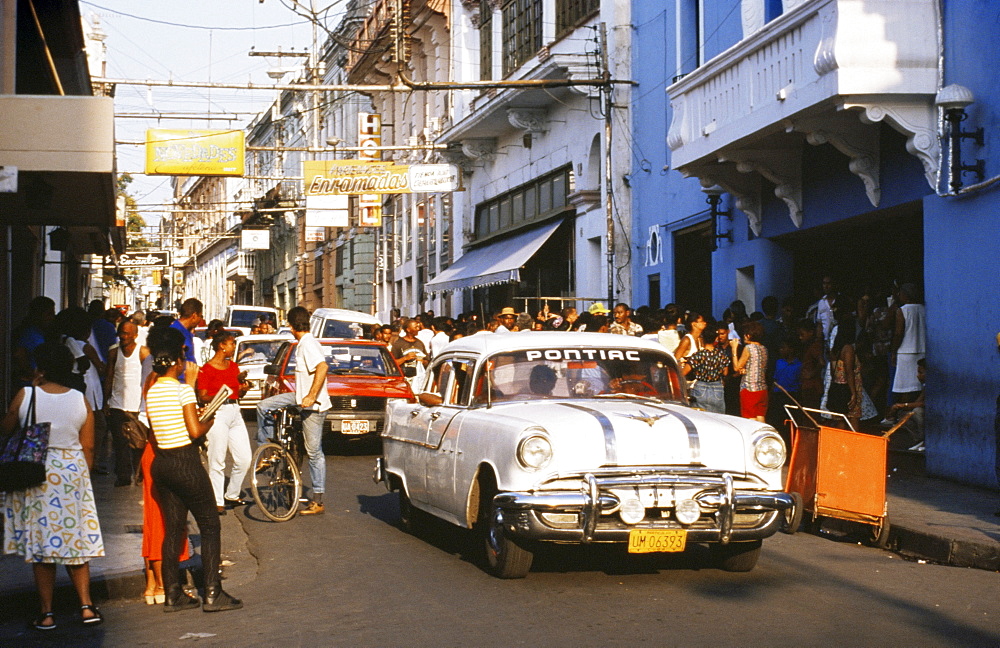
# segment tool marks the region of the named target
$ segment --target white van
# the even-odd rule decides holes
[[[372,315],[357,311],[334,308],[319,308],[312,312],[310,323],[310,331],[317,338],[341,338],[352,339],[366,337],[370,332],[373,325],[381,325],[379,319]]]
[[[227,308],[224,320],[226,328],[237,328],[243,331],[244,334],[250,334],[251,328],[264,319],[270,320],[276,331],[280,324],[277,309],[269,307],[254,306],[248,305],[230,305]]]

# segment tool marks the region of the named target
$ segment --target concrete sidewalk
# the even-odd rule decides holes
[[[888,508],[891,526],[890,547],[904,555],[949,565],[1000,571],[1000,518],[993,515],[1000,507],[1000,495],[996,491],[967,486],[925,476],[922,469],[922,456],[912,453],[891,451],[888,485]],[[91,561],[94,599],[129,598],[140,600],[145,585],[141,555],[142,492],[140,486],[114,488],[114,476],[94,477],[95,490],[107,557]],[[0,618],[12,615],[29,616],[37,610],[31,566],[18,556],[1,556],[0,561]],[[248,548],[248,538],[238,515],[230,514],[221,518],[225,583],[234,587],[254,581],[257,570],[257,561]],[[66,601],[67,606],[76,604],[76,599],[64,570],[59,570],[57,598]],[[196,556],[190,564],[197,571],[200,562]],[[198,537],[193,536],[196,552]]]

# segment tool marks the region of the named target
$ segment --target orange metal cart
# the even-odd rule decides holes
[[[878,436],[856,432],[842,414],[790,405],[785,407],[791,431],[791,449],[785,491],[801,497],[802,506],[797,508],[812,515],[813,528],[818,529],[822,518],[827,517],[862,523],[871,526],[870,544],[883,548],[888,541],[890,528],[886,500],[887,454],[889,436],[902,425],[905,419],[884,435]],[[824,425],[818,422],[831,417],[846,424],[846,429]],[[788,531],[793,533],[801,521],[801,512],[787,522]]]

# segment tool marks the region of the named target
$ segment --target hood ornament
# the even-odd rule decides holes
[[[659,420],[672,414],[668,413],[650,416],[640,410],[639,414],[620,414],[624,417],[641,421],[647,423],[651,428]]]

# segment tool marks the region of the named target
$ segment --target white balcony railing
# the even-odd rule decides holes
[[[255,281],[255,268],[256,262],[254,254],[249,252],[239,251],[232,255],[227,259],[226,274],[227,280],[245,279],[251,281]]]

